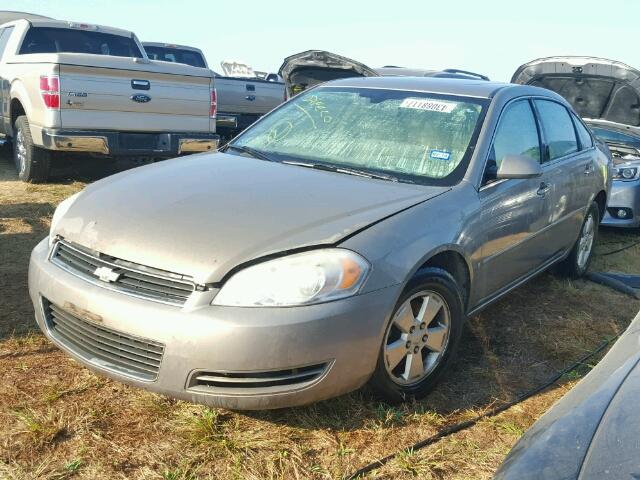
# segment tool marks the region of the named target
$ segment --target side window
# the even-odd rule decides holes
[[[510,155],[519,155],[528,156],[540,162],[541,157],[538,131],[534,115],[528,100],[519,100],[507,106],[500,118],[486,167],[485,175],[483,183],[487,183],[493,180],[505,156]]]
[[[545,161],[553,160],[578,151],[578,144],[574,127],[568,110],[560,104],[552,101],[542,100],[536,100],[535,104],[539,112],[542,126],[544,131],[548,154]]]
[[[5,50],[10,36],[14,28],[15,27],[6,27],[8,28],[0,29],[0,61],[2,58],[3,54]]]
[[[590,149],[593,145],[593,140],[591,135],[583,123],[574,115],[572,115],[572,119],[573,119],[580,143],[581,150]]]

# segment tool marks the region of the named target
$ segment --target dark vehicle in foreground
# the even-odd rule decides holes
[[[309,50],[286,57],[278,72],[285,84],[285,96],[289,98],[307,89],[324,82],[345,78],[383,76],[407,76],[485,80],[490,80],[486,76],[468,71],[456,69],[434,70],[407,68],[395,66],[387,66],[379,68],[371,68],[357,61],[330,52],[319,50]]]
[[[95,182],[57,207],[49,236],[33,250],[29,273],[29,288],[38,324],[50,340],[90,368],[130,384],[186,400],[237,409],[263,409],[305,404],[349,392],[369,382],[386,400],[395,401],[427,395],[455,356],[465,319],[555,263],[570,276],[581,276],[588,268],[610,182],[608,158],[563,98],[545,89],[479,81],[405,77],[337,80],[301,93],[253,125],[220,152],[143,167]]]
[[[591,57],[568,57],[539,58],[522,66],[514,73],[512,83],[532,85],[547,88],[561,95],[568,100],[599,140],[607,144],[611,152],[615,168],[613,187],[602,224],[609,226],[637,228],[640,224],[640,71],[623,63],[611,60]]]
[[[640,477],[640,442],[637,435],[640,430],[640,412],[637,406],[640,390],[640,316],[639,314],[605,357],[598,363],[596,367],[533,425],[515,445],[496,474],[495,480],[523,480],[552,479],[579,480],[636,479]]]
[[[263,115],[282,103],[284,96],[284,85],[272,76],[263,79],[254,74],[240,77],[232,74],[214,72],[217,98],[216,130],[224,142],[228,141]],[[141,42],[149,58],[170,62],[184,63],[189,65],[208,68],[207,62],[202,51],[196,48],[187,46],[154,42]]]

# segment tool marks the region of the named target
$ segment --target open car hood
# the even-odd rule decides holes
[[[569,101],[576,111],[583,119],[594,120],[602,120],[617,124],[635,127],[640,127],[640,71],[623,63],[602,58],[565,56],[538,59],[518,67],[511,80],[512,83],[537,86],[549,89],[559,94]]]
[[[278,72],[284,81],[286,94],[288,98],[308,88],[327,81],[344,78],[380,76],[376,71],[363,64],[348,58],[330,52],[319,50],[308,50],[285,58]]]

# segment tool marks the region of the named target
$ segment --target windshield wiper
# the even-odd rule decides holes
[[[292,165],[340,173],[368,178],[378,179],[395,182],[400,181],[395,176],[380,173],[376,173],[365,170],[333,166],[327,164],[296,161],[283,160],[282,163]]]
[[[228,144],[226,149],[232,149],[241,152],[246,153],[255,158],[272,162],[276,162],[276,160],[265,153],[259,150],[250,147],[239,145]]]

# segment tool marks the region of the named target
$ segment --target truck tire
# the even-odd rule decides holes
[[[32,139],[28,120],[26,116],[21,116],[17,118],[14,127],[13,142],[13,155],[14,161],[20,180],[31,183],[42,183],[47,181],[50,173],[51,155],[50,151],[36,147]]]

